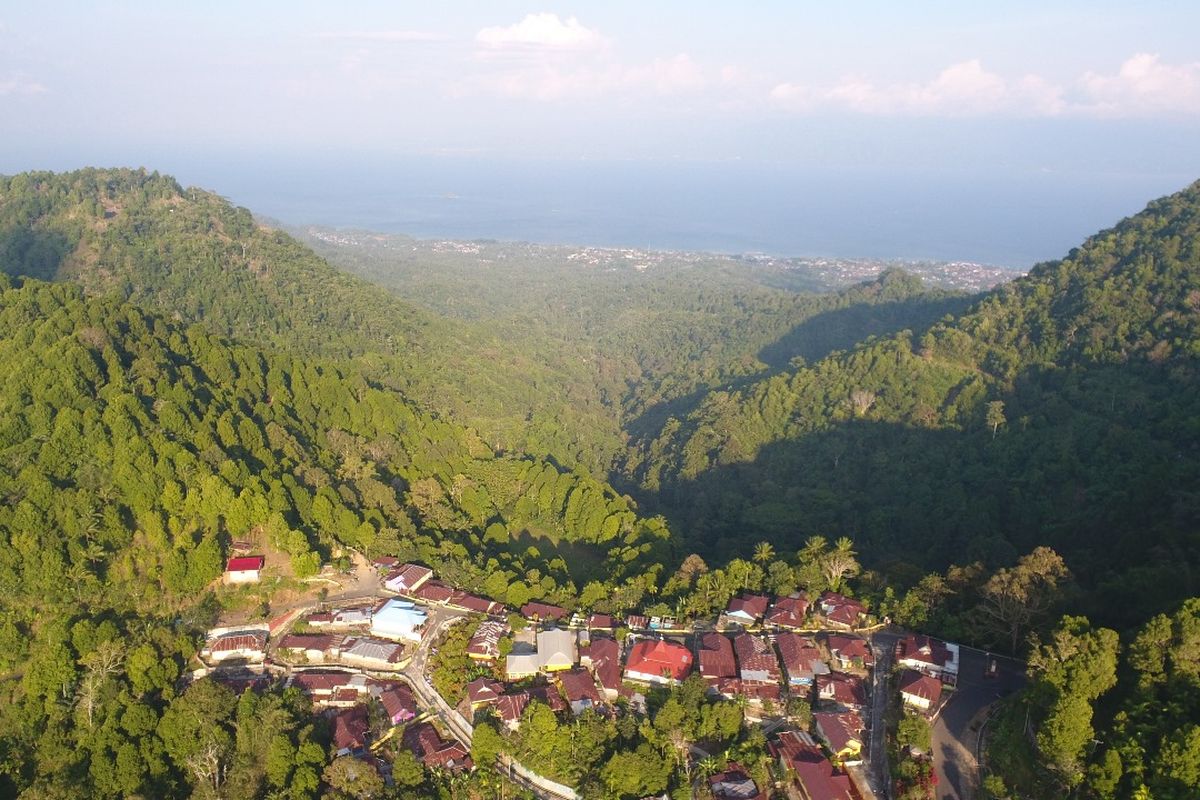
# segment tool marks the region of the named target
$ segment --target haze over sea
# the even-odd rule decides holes
[[[1143,207],[1147,201],[1186,186],[1195,176],[1162,174],[1096,174],[997,170],[993,172],[794,167],[749,162],[534,160],[457,157],[413,157],[380,164],[340,160],[241,163],[216,159],[174,167],[180,181],[213,189],[258,213],[291,224],[316,224],[409,234],[421,238],[488,239],[780,255],[959,260],[1025,269],[1039,261],[1061,257],[1086,236]]]

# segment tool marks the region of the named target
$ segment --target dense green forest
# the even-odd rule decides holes
[[[1200,184],[1160,201],[1027,276],[977,299],[929,289],[901,272],[834,293],[814,294],[714,271],[596,273],[575,285],[488,294],[487,279],[456,272],[428,281],[413,303],[377,260],[349,265],[389,288],[340,272],[302,244],[214,195],[141,170],[86,170],[0,178],[0,295],[0,605],[0,669],[4,669],[0,776],[31,797],[130,794],[183,797],[212,777],[204,759],[215,753],[240,797],[287,785],[297,798],[317,791],[328,736],[292,695],[231,703],[206,681],[179,693],[176,681],[219,604],[210,587],[234,538],[251,538],[281,555],[288,580],[300,582],[346,548],[426,561],[451,582],[514,605],[535,597],[577,608],[706,615],[740,590],[835,589],[860,593],[877,612],[931,632],[1030,655],[1034,681],[998,724],[993,796],[1191,798],[1200,789],[1196,668],[1200,506],[1200,375]],[[662,758],[651,720],[636,736],[590,721],[560,735],[593,737],[598,752]],[[558,728],[543,741],[510,743],[557,765]],[[471,307],[450,307],[463,286],[481,286]]]
[[[632,470],[690,538],[720,556],[743,551],[761,537],[784,548],[812,533],[843,531],[892,574],[977,560],[998,566],[1039,544],[1060,551],[1088,593],[1083,606],[1112,624],[1132,625],[1196,592],[1200,511],[1194,490],[1198,475],[1197,327],[1200,321],[1200,188],[1195,186],[1094,237],[1061,261],[1040,265],[1032,274],[996,290],[965,313],[919,333],[905,331],[729,392],[711,392],[693,413],[667,421],[658,435],[642,442]]]
[[[560,379],[571,379],[575,395],[593,389],[615,424],[630,436],[658,428],[668,414],[686,410],[708,391],[783,370],[794,359],[814,361],[836,350],[849,348],[865,337],[908,327],[923,328],[968,304],[966,295],[925,286],[921,280],[894,267],[861,285],[842,286],[801,271],[702,255],[585,250],[564,253],[564,248],[479,242],[416,247],[403,237],[302,231],[306,241],[334,264],[394,290],[397,295],[437,313],[498,332],[510,348],[552,359]]]
[[[156,796],[175,796],[199,780],[183,743],[177,752],[165,727],[177,706],[204,689],[175,697],[174,682],[217,608],[207,590],[221,572],[230,539],[242,537],[291,556],[285,571],[302,580],[342,546],[424,560],[458,583],[515,604],[537,596],[562,602],[590,579],[608,596],[619,583],[649,584],[666,557],[667,531],[660,520],[640,518],[625,500],[591,478],[526,457],[496,457],[472,431],[430,417],[343,366],[268,354],[142,311],[112,295],[87,299],[78,286],[6,279],[0,292],[0,367],[7,377],[0,400],[0,531],[0,629],[8,702],[3,704],[3,771],[20,786],[72,784],[91,797],[146,789]],[[303,716],[287,698],[292,718],[272,710],[263,735],[280,735],[304,753]],[[224,758],[249,757],[272,741],[230,744],[217,734]],[[291,784],[302,798],[317,788],[315,780]],[[244,796],[255,796],[263,775],[254,773]]]
[[[215,194],[181,187],[171,178],[136,170],[83,170],[61,175],[38,173],[0,179],[0,263],[7,274],[78,281],[91,294],[111,293],[185,323],[203,322],[209,330],[266,348],[302,355],[358,359],[359,368],[374,380],[405,393],[426,408],[469,421],[494,449],[548,455],[568,466],[582,465],[601,478],[605,471],[590,468],[613,460],[621,439],[592,388],[564,378],[556,361],[540,349],[528,352],[507,347],[497,332],[452,324],[335,269],[287,234],[257,224],[248,210],[235,207]]]

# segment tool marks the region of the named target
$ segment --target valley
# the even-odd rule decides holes
[[[469,242],[451,243],[307,230],[312,247],[210,193],[143,170],[86,170],[0,178],[0,366],[8,377],[0,401],[0,630],[4,669],[0,773],[5,794],[118,796],[311,797],[362,776],[375,757],[336,739],[362,722],[391,745],[374,774],[414,797],[495,797],[514,789],[502,775],[515,765],[593,798],[713,792],[708,776],[737,773],[767,791],[801,791],[804,779],[840,785],[854,759],[818,722],[873,685],[888,701],[855,703],[877,793],[909,799],[941,792],[935,772],[962,797],[1189,797],[1196,717],[1197,522],[1197,327],[1200,323],[1200,184],[1171,195],[1013,281],[975,266],[754,258]],[[360,581],[342,599],[412,598],[436,628],[404,651],[419,712],[459,705],[467,678],[511,682],[499,696],[528,695],[512,726],[501,712],[431,729],[382,724],[373,691],[341,708],[277,682],[187,680],[220,628],[272,631],[280,613],[339,599],[313,582],[373,562],[434,573],[436,582],[386,593]],[[1000,705],[977,704],[935,727],[899,710],[901,686],[918,686],[910,705],[958,685],[957,671],[899,664],[911,631],[919,648],[976,647],[1030,664],[1025,686],[1006,672]],[[523,629],[548,634],[545,610],[558,608],[570,636],[617,642],[618,664],[686,655],[697,664],[662,684],[633,667],[635,692],[603,683],[604,658],[521,674],[500,671]],[[896,667],[873,675],[851,657],[812,693],[785,679],[778,610],[825,664],[838,661],[836,626],[874,637],[874,660],[898,652]],[[472,665],[448,621],[469,609],[502,626],[509,653]],[[987,707],[986,770],[979,785],[945,776],[942,736],[968,741]],[[264,556],[263,578],[237,587],[222,578],[235,551]],[[557,687],[580,702],[610,689],[605,713],[571,714]],[[474,770],[427,768],[454,738]],[[729,650],[735,673],[704,675],[704,652]],[[378,648],[365,638],[335,648]]]

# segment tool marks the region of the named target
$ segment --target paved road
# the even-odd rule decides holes
[[[429,643],[436,642],[443,628],[467,616],[463,613],[440,607],[430,609],[430,615],[427,621],[427,634],[408,665],[403,672],[420,700],[444,721],[457,738],[467,747],[471,746],[473,730],[468,722],[455,710],[451,708],[429,682],[426,666],[430,649]]]
[[[932,738],[934,764],[938,779],[937,800],[973,800],[978,780],[978,766],[975,756],[978,739],[978,724],[983,718],[987,709],[999,699],[1021,688],[1025,682],[1025,668],[1022,663],[998,656],[999,673],[996,678],[988,679],[983,677],[986,664],[986,653],[962,646],[960,650],[960,667],[958,687],[943,707],[933,727]]]
[[[403,673],[421,701],[446,724],[455,737],[469,749],[472,741],[474,727],[457,710],[451,707],[433,687],[428,678],[427,665],[430,643],[436,642],[444,628],[466,617],[466,613],[442,607],[430,609],[430,616],[427,622],[427,632],[417,652]],[[510,758],[505,757],[502,764],[508,777],[522,787],[528,789],[543,800],[576,800],[576,793],[566,787],[561,787],[529,770]]]

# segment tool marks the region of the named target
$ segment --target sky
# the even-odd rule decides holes
[[[1200,2],[894,2],[627,2],[530,4],[526,2],[217,2],[47,2],[0,5],[0,172],[130,163],[184,172],[208,161],[420,158],[552,161],[745,162],[786,167],[1083,175],[1144,176],[1177,188],[1200,176]]]

